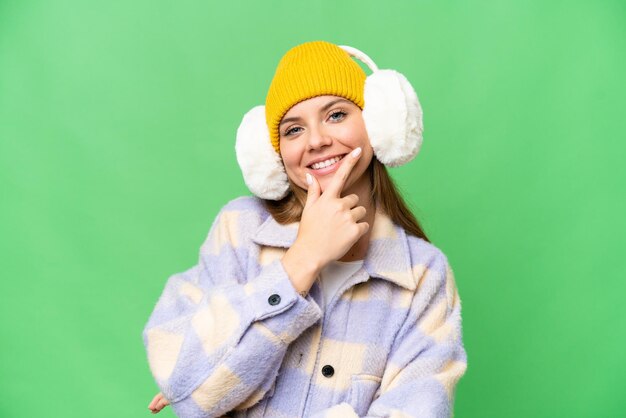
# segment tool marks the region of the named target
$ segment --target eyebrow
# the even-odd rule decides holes
[[[329,102],[321,108],[320,109],[320,113],[322,113],[335,104],[339,102],[345,102],[352,103],[348,100],[343,98],[341,98]],[[284,124],[285,123],[292,121],[297,121],[302,119],[299,117],[289,117],[291,118],[286,118],[281,121],[279,125],[280,126]]]

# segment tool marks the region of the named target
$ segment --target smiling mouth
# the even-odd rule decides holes
[[[307,167],[314,170],[319,170],[324,168],[329,167],[335,164],[345,157],[348,154],[344,154],[329,159],[324,161],[312,164],[308,166]]]

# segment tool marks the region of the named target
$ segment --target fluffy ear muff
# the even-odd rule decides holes
[[[288,178],[281,159],[271,144],[269,133],[265,117],[265,108],[262,104],[253,108],[245,114],[237,131],[235,149],[238,163],[242,171],[245,183],[251,192],[260,198],[274,200],[279,200],[287,194],[289,187]]]
[[[385,69],[373,72],[366,79],[364,89],[364,106],[362,114],[374,153],[380,162],[391,167],[402,165],[412,160],[418,153],[422,145],[423,119],[422,109],[415,91],[405,76],[395,70]]]

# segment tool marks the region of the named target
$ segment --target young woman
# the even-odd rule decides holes
[[[421,147],[422,111],[414,91],[404,76],[392,70],[379,70],[367,56],[353,48],[315,40],[291,48],[279,62],[264,105],[247,112],[237,133],[236,152],[246,183],[255,196],[238,197],[222,207],[201,247],[198,265],[169,278],[143,332],[150,369],[161,391],[148,406],[156,413],[169,403],[180,417],[362,417],[452,417],[456,384],[466,371],[467,359],[462,341],[461,303],[448,258],[428,239],[396,189],[385,167],[401,165],[413,159]],[[351,56],[359,58],[374,71],[368,78]]]

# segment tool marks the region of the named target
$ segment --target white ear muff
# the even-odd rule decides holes
[[[245,183],[251,192],[264,199],[279,200],[287,194],[289,187],[288,178],[280,157],[272,146],[265,117],[265,108],[262,104],[253,108],[245,114],[237,131],[235,149],[238,163],[242,171]]]
[[[344,45],[339,46],[349,54],[365,63],[372,71],[371,75],[367,76],[364,88],[364,106],[362,114],[368,135],[376,158],[385,165],[393,167],[405,164],[410,161],[419,153],[423,140],[423,112],[415,91],[404,75],[392,69],[379,70],[375,63],[364,53],[355,48]]]

